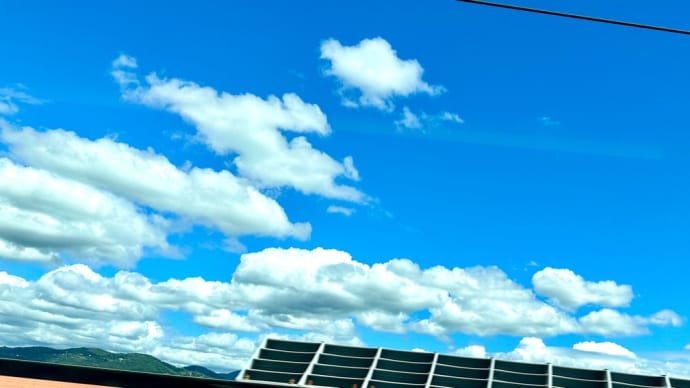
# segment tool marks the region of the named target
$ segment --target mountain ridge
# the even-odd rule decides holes
[[[94,367],[122,370],[183,376],[229,380],[234,379],[238,372],[220,373],[215,372],[205,367],[197,365],[178,367],[160,360],[153,356],[140,353],[116,353],[97,348],[88,348],[84,347],[63,349],[56,349],[48,347],[34,346],[30,347],[0,347],[0,358],[36,361],[59,364]]]

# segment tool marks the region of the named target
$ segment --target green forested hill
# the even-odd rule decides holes
[[[44,347],[24,347],[16,348],[0,347],[0,358],[6,358],[28,360],[73,365],[146,372],[183,376],[204,377],[222,379],[233,379],[237,373],[216,373],[206,368],[199,366],[191,366],[180,368],[164,362],[150,355],[134,353],[114,353],[95,348],[76,348],[60,350]]]

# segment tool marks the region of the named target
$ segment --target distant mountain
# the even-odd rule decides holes
[[[201,366],[194,365],[192,366],[188,366],[181,368],[190,372],[191,373],[199,373],[205,376],[212,378],[226,380],[234,380],[239,372],[240,371],[235,371],[227,373],[218,373]]]
[[[233,380],[238,372],[222,373],[217,373],[201,366],[189,366],[180,368],[164,362],[152,356],[138,353],[114,353],[95,348],[74,348],[61,350],[44,347],[22,347],[18,348],[0,347],[0,358],[5,358],[36,361],[72,365],[145,372],[171,375]]]

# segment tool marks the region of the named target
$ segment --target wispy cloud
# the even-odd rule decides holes
[[[355,209],[351,208],[332,205],[327,208],[327,212],[329,213],[336,214],[341,214],[345,216],[351,216],[355,211]]]
[[[26,88],[22,85],[17,85],[16,87],[0,88],[0,115],[11,115],[16,114],[19,110],[18,104],[24,104],[35,105],[43,103],[43,101],[28,94],[25,90]]]
[[[543,125],[548,127],[549,126],[558,126],[561,124],[560,122],[555,120],[550,117],[547,116],[543,116],[539,118],[539,120],[542,124]]]
[[[667,157],[664,149],[650,145],[646,145],[626,143],[613,143],[592,138],[578,137],[571,134],[543,133],[518,133],[498,130],[462,127],[451,131],[441,127],[437,128],[430,127],[423,131],[403,131],[403,135],[414,137],[418,136],[428,139],[437,139],[442,141],[530,150],[537,150],[580,154],[648,160],[658,160]]]
[[[405,106],[402,113],[402,118],[394,122],[399,130],[400,128],[415,129],[421,129],[431,127],[436,127],[444,122],[458,124],[463,124],[464,121],[458,114],[446,111],[441,112],[437,114],[427,114],[425,111],[418,114],[413,113],[409,107]]]

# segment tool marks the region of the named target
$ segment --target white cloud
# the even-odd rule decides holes
[[[583,305],[592,304],[607,307],[619,307],[628,306],[633,297],[632,288],[628,285],[619,285],[613,281],[602,281],[596,282],[586,281],[580,276],[568,269],[558,269],[547,267],[533,275],[532,281],[536,292],[548,298],[553,303],[569,310],[575,310]]]
[[[448,121],[462,124],[464,121],[458,114],[450,112],[444,111],[446,112],[442,112],[439,116],[439,120],[440,119],[444,121]]]
[[[676,313],[674,311],[665,309],[658,312],[647,318],[643,321],[648,324],[660,326],[667,326],[678,327],[682,326],[684,320]]]
[[[178,365],[202,365],[220,371],[238,370],[244,367],[246,363],[251,357],[258,344],[256,340],[240,337],[231,333],[209,333],[194,337],[177,337],[163,344],[158,344],[152,347],[149,353],[159,358]]]
[[[81,265],[65,267],[50,272],[34,283],[9,275],[0,276],[0,286],[10,287],[14,292],[1,292],[11,303],[4,305],[8,314],[2,324],[30,326],[37,322],[47,325],[58,325],[65,330],[83,325],[83,320],[155,322],[163,309],[188,312],[196,324],[215,330],[262,333],[276,329],[290,330],[296,333],[314,333],[344,342],[356,338],[355,327],[359,325],[375,330],[395,333],[422,332],[444,339],[456,333],[479,335],[551,336],[561,334],[635,335],[644,333],[649,325],[673,324],[678,315],[668,310],[650,317],[630,316],[609,309],[590,313],[579,319],[539,301],[530,291],[513,282],[500,269],[477,267],[465,269],[438,267],[422,270],[414,262],[400,259],[369,265],[354,261],[346,252],[321,249],[273,249],[244,254],[230,282],[208,281],[201,278],[172,279],[156,284],[138,273],[120,272],[111,278],[106,278]],[[429,318],[415,318],[421,314]]]
[[[510,280],[504,272],[495,267],[449,268],[438,266],[423,270],[410,260],[400,259],[369,265],[354,260],[344,251],[317,249],[311,251],[294,249],[270,249],[243,255],[239,266],[233,276],[233,295],[242,296],[260,314],[321,315],[329,319],[341,319],[353,315],[359,324],[380,330],[396,332],[416,331],[444,338],[455,333],[482,335],[549,336],[563,334],[634,335],[645,332],[647,327],[661,321],[672,325],[674,312],[649,317],[629,316],[613,310],[591,313],[579,318],[543,302],[536,298],[533,292]],[[429,318],[415,319],[415,313],[422,313]],[[369,295],[378,295],[373,300]]]
[[[257,332],[262,329],[254,323],[249,322],[249,319],[245,316],[240,315],[228,309],[214,309],[205,314],[198,315],[194,317],[194,323],[211,328],[238,332]]]
[[[488,358],[485,346],[479,345],[469,345],[469,346],[458,349],[454,353],[461,356],[469,357],[480,358]]]
[[[662,357],[658,359],[645,358],[637,356],[632,352],[620,345],[609,342],[598,343],[592,342],[583,342],[575,344],[572,348],[551,346],[546,345],[541,338],[527,337],[522,339],[517,347],[509,352],[488,353],[488,355],[501,359],[537,363],[545,363],[549,362],[555,365],[561,366],[600,370],[607,369],[617,372],[652,375],[666,375],[686,378],[690,377],[690,363],[666,360]]]
[[[0,88],[0,115],[11,115],[16,114],[19,110],[17,103],[21,103],[34,105],[42,103],[42,101],[30,95],[21,89],[25,89],[22,87],[17,88]]]
[[[583,322],[536,299],[530,291],[513,282],[498,268],[455,268],[435,267],[423,270],[411,261],[400,259],[369,265],[354,261],[346,252],[321,249],[311,250],[274,248],[242,255],[240,263],[229,282],[211,281],[198,277],[154,282],[139,273],[121,271],[110,277],[101,275],[84,265],[66,266],[50,271],[35,281],[0,272],[0,337],[5,345],[108,346],[110,350],[146,352],[175,363],[200,363],[220,369],[238,367],[248,359],[261,336],[276,332],[293,339],[318,340],[348,344],[361,344],[356,327],[401,334],[417,330],[444,338],[456,333],[483,335],[532,333],[536,336],[563,334],[640,334],[639,328],[660,322],[672,324],[675,313],[667,312],[650,317],[631,317],[635,330],[628,332],[619,326],[609,327],[611,321],[625,319],[622,314],[609,316],[610,320]],[[499,355],[504,358],[538,362],[547,361],[568,365],[585,360],[609,360],[612,353],[626,357],[625,371],[632,358],[613,343],[580,343],[573,349],[560,350],[547,347],[540,338],[524,338],[516,351]],[[190,315],[194,323],[213,331],[197,337],[171,332],[161,315],[165,311],[179,311]],[[486,354],[486,348],[475,345],[458,350],[458,354],[481,356]],[[249,333],[250,337],[240,337],[227,331]],[[572,354],[578,355],[578,360],[568,361]],[[430,318],[419,320],[420,313]]]
[[[341,214],[345,216],[351,216],[355,211],[355,209],[346,207],[332,205],[328,206],[328,207],[326,211],[329,213],[336,214]]]
[[[61,346],[90,346],[105,347],[112,351],[141,352],[151,354],[171,363],[188,365],[192,364],[203,365],[219,370],[239,369],[251,355],[256,346],[256,339],[241,338],[233,334],[212,332],[193,337],[168,332],[159,321],[162,309],[192,309],[194,298],[185,299],[165,298],[164,291],[177,287],[190,286],[193,282],[164,283],[152,284],[143,276],[123,271],[110,278],[99,275],[84,265],[74,265],[59,268],[48,273],[34,282],[0,272],[0,336],[4,345],[15,346],[40,345]],[[137,294],[140,290],[147,295]],[[156,296],[157,288],[161,294]]]
[[[680,316],[671,310],[662,310],[648,317],[628,315],[612,309],[606,308],[597,311],[593,311],[578,319],[583,331],[603,335],[637,335],[644,334],[649,332],[648,326],[652,325],[657,326],[668,326],[677,327],[682,324],[682,320]]]
[[[573,349],[578,350],[590,352],[606,354],[615,356],[619,356],[632,358],[636,358],[635,354],[621,345],[611,342],[602,342],[586,341],[584,342],[580,342],[573,345]]]
[[[354,165],[354,162],[352,156],[348,156],[343,159],[344,175],[349,179],[351,179],[355,181],[359,181],[360,180],[360,176],[358,171]]]
[[[182,311],[192,314],[195,323],[217,330],[225,330],[269,333],[274,329],[291,329],[290,338],[309,340],[325,340],[337,343],[362,344],[355,334],[353,321],[349,319],[332,319],[322,316],[308,317],[303,315],[277,314],[270,315],[250,312],[247,316],[220,306],[246,308],[251,302],[244,301],[245,295],[234,296],[234,286],[228,283],[207,281],[199,278],[176,279],[155,283],[138,273],[122,271],[110,278],[100,275],[84,265],[71,265],[52,270],[35,281],[31,281],[0,271],[0,337],[3,345],[12,346],[43,345],[64,347],[85,346],[105,347],[112,351],[140,352],[147,353],[176,364],[198,364],[221,370],[239,369],[250,357],[261,338],[243,337],[227,332],[210,332],[194,337],[187,336],[168,329],[160,315],[164,310]]]
[[[123,267],[132,266],[143,254],[145,248],[156,249],[163,253],[170,251],[165,232],[165,222],[161,217],[144,215],[132,204],[111,194],[78,182],[65,179],[42,170],[18,165],[5,158],[0,158],[0,244],[0,257],[11,260],[32,261],[54,261],[66,257],[79,258],[97,264],[110,264]]]
[[[398,127],[403,127],[411,129],[417,129],[422,127],[422,125],[419,118],[413,113],[411,111],[406,105],[403,109],[403,117],[399,120],[395,122]]]
[[[449,122],[459,124],[465,123],[460,117],[460,116],[454,113],[448,112],[443,112],[433,115],[422,112],[418,114],[413,113],[406,105],[403,109],[403,114],[401,119],[396,121],[395,123],[398,128],[418,129],[428,127],[437,127],[443,122]]]
[[[325,74],[336,77],[342,85],[341,92],[344,104],[350,106],[368,106],[387,111],[391,111],[394,107],[392,99],[397,96],[405,97],[415,93],[424,93],[430,95],[437,95],[444,91],[444,87],[431,85],[422,80],[424,70],[416,59],[410,59],[404,60],[398,57],[396,52],[385,39],[379,37],[371,39],[365,39],[352,46],[343,46],[338,40],[328,39],[321,44],[321,59],[329,61],[329,67],[325,70]],[[347,93],[353,90],[360,92],[357,100],[347,97]]]
[[[611,309],[602,309],[597,311],[592,311],[579,319],[580,323],[586,331],[596,334],[605,335],[612,333],[616,333],[624,335],[638,335],[647,333],[648,329],[640,324],[641,322],[633,317]]]
[[[404,333],[408,330],[405,324],[409,319],[407,314],[400,312],[396,313],[381,311],[367,311],[357,314],[357,322],[375,330],[394,333]]]
[[[363,193],[353,187],[334,182],[340,177],[357,180],[359,176],[350,157],[340,163],[324,153],[313,148],[305,136],[297,136],[288,141],[281,131],[329,135],[330,129],[326,117],[317,105],[304,103],[297,94],[289,93],[280,98],[273,96],[263,99],[250,93],[234,95],[178,79],[162,79],[153,74],[146,77],[145,84],[140,84],[129,68],[117,66],[112,70],[115,80],[120,83],[124,99],[178,114],[196,127],[200,138],[214,151],[220,154],[237,154],[233,161],[241,175],[264,187],[291,187],[306,194],[312,194],[358,202],[365,200]]]
[[[122,54],[116,58],[112,63],[112,67],[115,68],[136,68],[138,67],[137,63],[136,58],[129,56],[125,54]]]
[[[104,137],[94,141],[78,137],[75,133],[62,130],[54,130],[39,132],[27,127],[19,129],[0,123],[1,137],[9,146],[13,155],[30,164],[108,191],[159,211],[172,212],[187,221],[219,229],[227,235],[261,235],[305,239],[309,237],[311,226],[306,223],[291,223],[281,206],[274,200],[261,193],[246,180],[235,176],[228,171],[217,171],[188,166],[184,170],[174,166],[168,159],[152,150],[142,151]]]
[[[123,88],[132,85],[138,85],[138,81],[135,75],[134,75],[129,71],[138,67],[137,63],[136,58],[123,54],[122,54],[112,61],[112,70],[111,74],[113,77]]]

